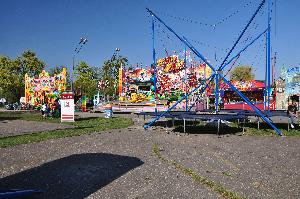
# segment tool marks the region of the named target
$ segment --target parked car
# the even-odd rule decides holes
[[[8,110],[20,110],[21,107],[20,106],[17,102],[15,103],[13,103],[5,105],[5,108]]]

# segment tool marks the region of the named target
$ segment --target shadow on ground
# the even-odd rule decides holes
[[[22,113],[16,112],[12,113],[8,112],[0,112],[0,122],[5,123],[7,123],[7,120],[16,120],[21,119],[20,113],[21,114]]]
[[[35,197],[36,198],[65,198],[80,199],[85,198],[126,173],[131,170],[143,164],[141,160],[135,157],[124,156],[102,153],[90,153],[86,154],[77,154],[66,157],[46,163],[42,165],[16,174],[0,179],[0,185],[1,189],[39,189],[45,192]]]
[[[7,123],[7,121],[14,120],[18,120],[22,118],[20,117],[1,117],[0,115],[0,123]]]
[[[217,126],[205,125],[197,126],[193,126],[187,125],[185,130],[187,131],[185,133],[190,134],[220,134],[218,135],[232,134],[241,133],[243,129],[235,127],[230,127],[226,125],[222,125],[221,123],[219,133],[218,132]],[[182,127],[184,126],[179,126],[174,128],[173,132],[184,133],[184,128]]]
[[[186,131],[185,133],[190,134],[217,134],[218,132],[217,126],[217,122],[207,123],[196,121],[186,121]],[[233,134],[240,133],[242,132],[242,128],[236,127],[232,127],[222,123],[220,123],[220,129],[219,133],[220,135],[225,134]],[[173,132],[178,133],[184,133],[184,128],[183,125],[184,125],[182,120],[174,120],[174,127]],[[151,125],[153,126],[168,127],[173,127],[172,119],[167,121],[158,121]]]

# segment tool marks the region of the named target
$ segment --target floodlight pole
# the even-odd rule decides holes
[[[74,84],[73,86],[74,82],[74,69],[75,65],[74,67],[75,63],[75,54],[73,55],[72,64],[72,76],[71,89],[71,90],[73,94],[73,90]]]
[[[187,70],[186,66],[187,68],[186,60],[187,62],[186,55],[186,46],[185,44],[185,48],[184,51],[185,49],[184,57],[185,71],[184,84],[185,88],[186,102],[186,111],[188,111],[188,99],[187,92],[188,94],[187,87],[187,82],[188,84],[187,77]]]

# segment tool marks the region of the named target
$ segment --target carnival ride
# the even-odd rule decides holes
[[[271,21],[271,0],[268,0],[267,11],[267,28],[264,28],[260,34],[253,38],[253,36],[247,38],[243,41],[246,45],[234,56],[229,59],[230,56],[239,43],[249,27],[258,14],[262,12],[262,8],[266,2],[266,0],[262,0],[252,16],[237,38],[233,45],[226,54],[225,58],[222,61],[217,68],[212,65],[209,60],[195,48],[187,38],[178,34],[159,17],[154,12],[147,8],[147,12],[151,15],[153,49],[152,51],[154,71],[154,87],[155,99],[157,99],[157,94],[158,86],[157,88],[158,73],[156,60],[155,37],[155,23],[159,24],[158,26],[167,29],[163,33],[167,32],[172,34],[179,40],[181,44],[184,44],[185,51],[185,61],[186,59],[186,48],[188,48],[212,70],[212,74],[208,77],[198,83],[192,90],[188,92],[166,111],[162,112],[155,112],[155,119],[144,126],[145,130],[162,117],[174,117],[180,119],[197,119],[204,120],[217,119],[219,127],[220,120],[225,119],[233,119],[238,116],[245,120],[248,115],[252,115],[259,116],[275,130],[279,136],[283,133],[273,124],[271,119],[272,115],[276,115],[270,110],[271,88],[271,76],[270,78],[271,70],[271,43],[270,45]],[[224,68],[234,61],[254,43],[264,35],[266,35],[266,82],[264,98],[264,113],[246,96],[229,81],[225,77],[223,74]],[[188,105],[186,111],[175,115],[171,112],[176,106],[184,100],[187,102],[189,96],[199,90],[202,94],[206,89],[210,87],[213,80],[215,80],[214,86],[215,102],[215,114],[196,114],[190,111],[194,104],[188,108]],[[220,85],[220,80],[242,99],[243,99],[252,110],[249,114],[244,113],[240,111],[234,112],[234,114],[224,113],[221,114],[219,107]],[[148,114],[153,116],[153,112]]]
[[[255,80],[251,80],[247,81],[230,81],[233,85],[249,99],[256,107],[262,111],[266,109],[264,101],[265,101],[264,96],[265,87],[265,83],[261,81]],[[241,99],[227,84],[221,83],[220,87],[222,92],[220,94],[222,98],[222,102],[224,110],[225,109],[229,109],[252,110],[250,106],[246,103],[241,100]],[[275,110],[275,98],[274,93],[273,91],[270,100],[270,110]]]
[[[62,72],[53,76],[50,76],[49,73],[44,70],[40,73],[38,77],[29,77],[28,74],[25,74],[25,103],[32,106],[40,106],[44,103],[53,103],[56,99],[60,97],[61,93],[65,91],[66,89],[66,68],[63,68]]]
[[[40,73],[38,77],[29,77],[28,74],[25,74],[25,103],[29,105],[37,107],[42,105],[44,103],[53,103],[55,99],[59,98],[62,92],[66,91],[66,68],[64,68],[60,74],[55,74],[54,76],[50,76],[49,73],[44,70]],[[34,189],[0,189],[0,198],[31,198],[40,194],[44,193],[44,190]]]
[[[158,59],[157,64],[157,99],[161,100],[165,100],[176,101],[182,97],[185,92],[191,91],[193,87],[197,85],[198,80],[202,80],[209,76],[211,72],[210,68],[204,63],[195,66],[189,67],[185,69],[184,64],[184,60],[178,58],[178,55],[173,55],[165,58]],[[138,68],[128,70],[124,69],[120,72],[119,77],[123,74],[125,74],[123,78],[119,81],[119,86],[123,86],[119,90],[121,93],[120,101],[124,101],[128,98],[131,103],[138,103],[144,101],[154,100],[155,96],[154,93],[153,77],[154,71],[151,69]],[[183,81],[186,77],[186,83],[183,84]]]

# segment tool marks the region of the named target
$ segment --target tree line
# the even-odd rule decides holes
[[[27,50],[15,59],[12,59],[6,56],[0,56],[0,98],[4,98],[9,102],[19,102],[20,97],[24,96],[25,88],[25,82],[24,78],[26,73],[31,77],[38,76],[45,67],[45,62],[38,58],[35,52]],[[103,65],[99,67],[89,65],[83,61],[76,65],[74,71],[74,88],[75,92],[85,95],[91,100],[97,92],[98,79],[106,82],[105,88],[101,89],[101,94],[105,95],[114,96],[117,94],[118,80],[118,74],[120,67],[128,67],[128,58],[120,55],[113,54],[112,58],[104,61]],[[251,66],[237,66],[230,72],[231,80],[249,80],[254,79],[253,70]],[[62,71],[63,66],[55,66],[49,70],[50,75],[57,74]],[[71,71],[67,71],[67,90],[71,92],[71,86],[72,82],[71,77]]]
[[[37,77],[46,66],[45,62],[38,58],[35,52],[27,50],[15,59],[10,58],[6,56],[0,56],[0,98],[5,98],[9,102],[19,102],[20,97],[25,96],[25,76],[26,72],[30,77]],[[128,63],[128,58],[114,54],[111,59],[104,61],[103,65],[99,67],[95,66],[91,66],[82,61],[75,66],[74,73],[74,88],[75,92],[83,94],[91,99],[97,92],[97,84],[100,79],[105,81],[108,83],[105,89],[102,90],[102,94],[112,96],[116,94],[116,89],[118,78],[118,71],[121,66],[127,67]],[[71,77],[73,72],[67,69],[67,90],[71,92],[71,87],[72,81]],[[50,68],[49,74],[52,75],[60,73],[64,66],[55,66],[55,67]]]

